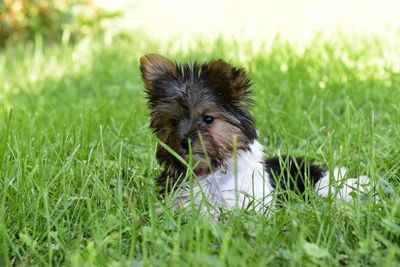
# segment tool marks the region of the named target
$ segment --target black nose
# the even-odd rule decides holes
[[[188,150],[189,142],[189,140],[192,147],[193,145],[193,140],[189,138],[185,138],[187,139],[182,139],[180,142],[181,148],[185,150]]]

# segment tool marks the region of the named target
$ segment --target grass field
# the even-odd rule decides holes
[[[87,40],[72,46],[43,45],[39,38],[32,44],[22,44],[0,50],[0,265],[145,266],[218,266],[321,265],[326,266],[351,265],[395,266],[400,264],[400,52],[395,45],[399,40],[391,42],[379,38],[337,37],[329,40],[316,38],[308,47],[300,48],[277,39],[269,49],[257,49],[246,43],[219,41],[210,44],[198,40],[187,50],[172,42],[162,44],[137,36],[119,36],[112,39]],[[224,58],[233,63],[245,66],[253,80],[255,104],[252,109],[256,119],[262,143],[268,156],[280,153],[305,155],[328,166],[348,166],[351,175],[369,174],[375,184],[388,185],[382,188],[377,186],[379,201],[375,202],[371,196],[348,204],[322,199],[286,202],[276,213],[266,216],[238,211],[227,214],[222,221],[216,222],[200,214],[182,211],[174,212],[167,206],[162,214],[155,211],[158,196],[153,181],[160,169],[155,160],[155,139],[149,130],[148,111],[138,68],[138,58],[148,52],[159,52],[179,61]]]

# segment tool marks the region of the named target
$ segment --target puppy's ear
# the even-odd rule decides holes
[[[144,80],[146,90],[150,94],[156,89],[161,80],[170,78],[172,76],[176,76],[177,71],[176,66],[172,61],[167,58],[160,55],[154,54],[150,54],[144,56],[140,58],[140,68],[142,76],[143,82]]]
[[[219,94],[221,94],[230,99],[236,102],[240,102],[241,103],[250,101],[248,99],[250,92],[249,88],[251,85],[251,81],[246,72],[243,68],[237,68],[232,66],[223,60],[219,59],[204,65],[202,69],[201,75],[204,80],[208,82],[209,86],[217,90]]]

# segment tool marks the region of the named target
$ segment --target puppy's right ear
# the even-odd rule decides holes
[[[145,87],[148,93],[152,93],[157,88],[159,84],[162,80],[170,78],[172,76],[176,76],[177,71],[176,66],[172,61],[167,58],[157,54],[150,54],[144,56],[140,58],[140,68],[143,80],[145,84]]]

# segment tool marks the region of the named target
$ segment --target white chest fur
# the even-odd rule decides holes
[[[222,170],[217,171],[205,177],[198,177],[193,183],[192,190],[188,187],[182,190],[177,199],[177,204],[186,207],[192,203],[205,209],[208,204],[212,210],[237,208],[255,210],[260,211],[270,203],[272,199],[271,193],[273,187],[270,185],[263,158],[264,154],[262,145],[255,140],[248,151],[239,151],[236,157],[229,159]]]

